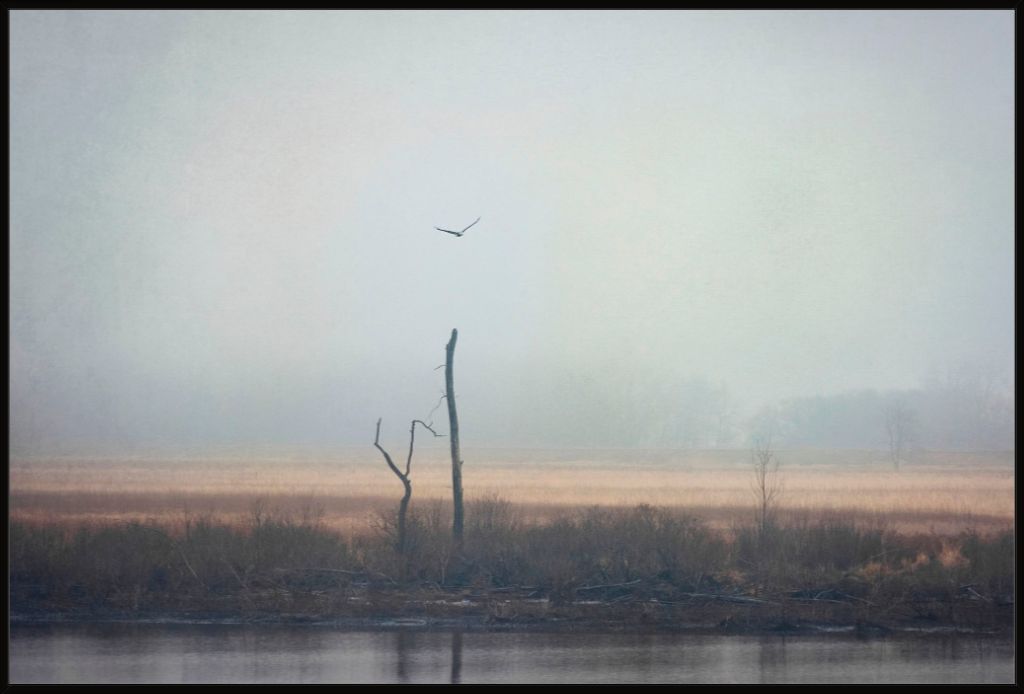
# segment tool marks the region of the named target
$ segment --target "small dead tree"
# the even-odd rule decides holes
[[[909,442],[913,421],[913,417],[911,412],[902,401],[895,401],[889,405],[886,411],[886,429],[888,437],[890,458],[894,466],[895,470],[899,470]]]
[[[782,479],[779,472],[780,461],[772,448],[770,435],[763,438],[755,438],[752,451],[752,462],[754,477],[752,483],[752,490],[755,496],[757,505],[756,516],[756,523],[759,534],[763,537],[766,532],[773,522],[777,500],[782,491]]]
[[[411,421],[410,432],[409,450],[404,472],[397,467],[388,453],[379,443],[381,421],[379,417],[376,427],[374,446],[382,453],[388,466],[404,485],[404,494],[399,506],[397,525],[397,549],[399,553],[404,553],[406,546],[406,517],[412,493],[412,485],[409,477],[414,449],[415,430],[418,423],[437,437],[443,436],[434,431],[431,426],[420,420],[415,419]]]
[[[449,341],[446,346],[445,378],[446,386],[445,395],[449,417],[449,431],[452,468],[453,503],[453,539],[456,547],[461,547],[463,536],[464,515],[463,504],[462,473],[461,475],[462,463],[459,446],[459,430],[454,389],[453,370],[454,353],[458,334],[457,329],[453,329]]]

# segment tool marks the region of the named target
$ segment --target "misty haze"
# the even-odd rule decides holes
[[[561,623],[606,632],[802,633],[812,642],[830,629],[882,637],[930,629],[1013,638],[1015,430],[1014,309],[1014,17],[1011,12],[53,11],[10,11],[9,452],[12,622],[162,620],[310,621],[340,629],[452,631],[450,679],[462,670],[462,631],[556,630]],[[971,681],[1012,677],[1012,656],[995,670],[943,656],[921,651]],[[57,660],[20,671],[34,681],[70,681]],[[326,681],[359,681],[374,669],[356,665]],[[795,682],[819,676],[774,671],[760,676]],[[287,681],[285,675],[238,674],[239,681]],[[714,663],[707,681],[728,681]]]

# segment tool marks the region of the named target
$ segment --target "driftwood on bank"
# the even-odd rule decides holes
[[[387,575],[379,572],[368,570],[348,570],[328,568],[308,567],[298,567],[296,568],[279,568],[274,570],[279,573],[327,573],[338,574],[355,577],[377,577],[393,585],[399,585],[399,583]]]

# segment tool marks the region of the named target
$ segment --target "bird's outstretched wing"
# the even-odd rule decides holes
[[[434,227],[436,230],[458,236],[462,236],[466,231],[480,221],[482,217],[478,217],[475,221],[460,231],[456,231],[445,229],[438,227]]]

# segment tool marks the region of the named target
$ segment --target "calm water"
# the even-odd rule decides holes
[[[979,637],[928,636],[861,639],[844,635],[818,636],[618,635],[392,631],[382,632],[353,632],[308,626],[134,625],[12,625],[9,662],[11,683],[210,683],[475,682],[561,682],[565,683],[702,682],[1013,683],[1014,677],[1013,642]]]

